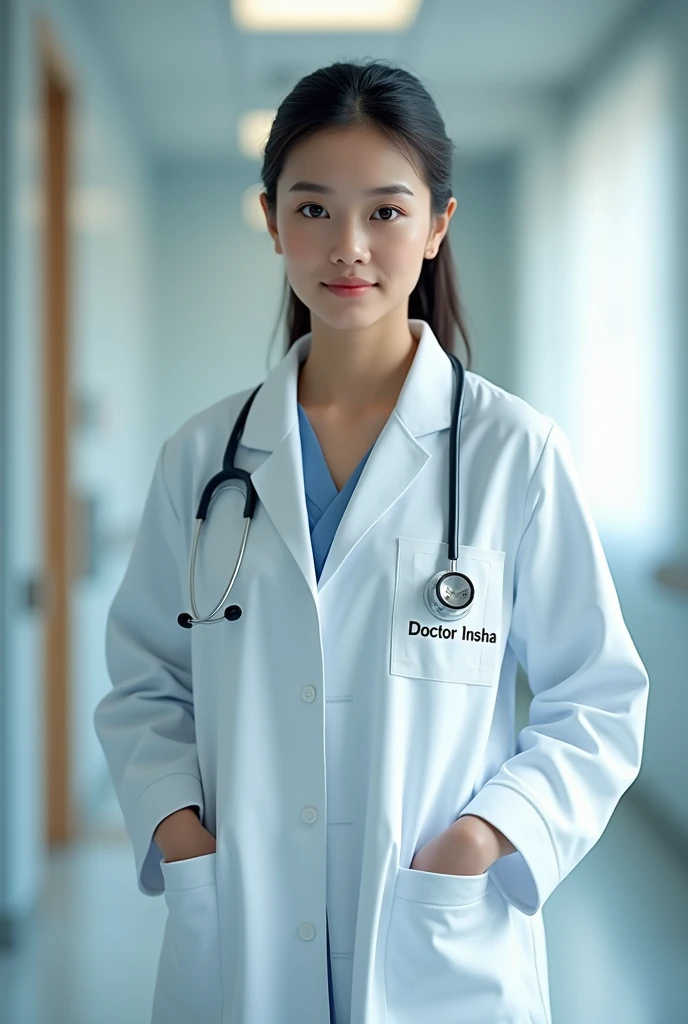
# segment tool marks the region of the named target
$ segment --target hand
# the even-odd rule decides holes
[[[216,852],[216,838],[199,823],[199,831],[194,833],[186,840],[181,842],[166,850],[165,862],[170,863],[181,860],[194,858]]]
[[[161,821],[154,833],[153,837],[166,863],[192,858],[216,852],[216,839],[200,822],[196,808],[187,807],[174,812]]]
[[[447,829],[424,846],[417,852],[412,861],[411,868],[439,873],[462,875],[475,875],[484,873],[492,864],[502,856],[515,851],[514,847],[499,830],[483,819],[472,815],[465,815],[457,820]]]

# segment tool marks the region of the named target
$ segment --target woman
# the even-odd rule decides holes
[[[162,447],[128,569],[109,613],[106,654],[113,685],[94,715],[135,852],[139,889],[148,896],[164,892],[169,910],[155,992],[153,1024],[320,1024],[329,1017],[338,1024],[543,1024],[551,1023],[542,906],[552,891],[595,844],[640,767],[648,690],[647,674],[626,628],[599,537],[579,489],[566,436],[552,419],[468,369],[464,375],[460,442],[460,603],[442,619],[427,602],[426,582],[449,568],[451,417],[461,380],[449,358],[456,324],[469,350],[446,231],[457,204],[451,193],[453,147],[433,100],[412,74],[381,62],[333,64],[302,79],[279,107],[265,150],[261,201],[276,253],[283,255],[289,291],[288,350],[260,388],[233,394],[184,423]],[[239,572],[213,626],[185,614],[196,511],[205,486],[221,467],[229,433],[248,408],[235,459],[258,493]],[[199,537],[193,617],[208,617],[227,587],[244,535],[245,494],[238,479],[217,491]],[[532,692],[529,725],[513,737],[516,663],[524,665]]]

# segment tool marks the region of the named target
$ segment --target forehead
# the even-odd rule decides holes
[[[288,192],[300,181],[317,183],[334,192],[355,195],[371,194],[374,189],[382,190],[392,183],[403,185],[416,197],[423,192],[423,183],[410,160],[380,132],[367,126],[337,131],[320,131],[296,144],[288,154],[277,186],[284,192]]]

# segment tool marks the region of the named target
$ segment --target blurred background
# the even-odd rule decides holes
[[[302,76],[337,59],[386,58],[414,71],[431,90],[456,146],[455,212],[449,230],[478,373],[555,418],[569,436],[583,485],[607,554],[625,618],[652,681],[643,767],[600,841],[545,904],[554,1024],[688,1024],[688,404],[688,0],[332,0],[289,0],[0,0],[0,1020],[5,1024],[148,1024],[166,907],[138,893],[132,852],[92,721],[94,706],[109,687],[104,657],[105,617],[126,564],[159,447],[189,416],[230,393],[260,382],[285,351],[280,313],[283,273],[258,204],[261,147],[278,104]],[[527,722],[529,689],[520,675],[519,728]]]

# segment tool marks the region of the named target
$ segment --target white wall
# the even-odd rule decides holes
[[[72,447],[72,486],[100,499],[101,526],[106,539],[127,534],[137,523],[154,458],[151,423],[149,167],[145,149],[110,71],[108,50],[68,0],[19,0],[11,4],[9,194],[8,362],[5,392],[9,399],[6,434],[0,433],[0,459],[7,472],[7,491],[0,491],[7,528],[7,630],[0,684],[6,742],[0,748],[0,869],[0,941],[9,939],[40,893],[44,864],[44,737],[41,621],[22,604],[24,581],[41,573],[42,551],[41,509],[51,502],[42,487],[41,261],[42,177],[39,80],[34,35],[35,16],[45,12],[74,76],[75,101],[71,151],[73,183],[69,222],[73,233],[72,270],[73,394],[96,403],[94,423],[75,430]],[[108,685],[104,661],[104,615],[126,554],[127,542],[104,551],[97,576],[78,584],[74,597],[72,701],[73,787],[79,810],[104,760],[92,726],[93,708]]]
[[[688,5],[679,0],[643,6],[587,71],[585,78],[544,120],[519,164],[517,189],[519,393],[560,422],[571,438],[573,451],[608,557],[627,624],[650,675],[651,687],[643,765],[633,791],[649,812],[660,810],[664,828],[688,842],[688,763],[685,726],[688,715],[688,609],[685,598],[659,585],[653,577],[659,562],[687,552],[688,537],[688,412],[684,398],[688,364],[688,308],[685,285],[688,247],[688,74],[684,51],[688,33]],[[643,120],[666,78],[667,105]],[[615,494],[612,482],[619,463],[625,466]],[[618,423],[627,423],[627,438],[618,438]]]
[[[473,352],[472,369],[501,387],[513,391],[516,378],[516,339],[514,262],[516,253],[515,196],[515,158],[510,156],[485,159],[459,159],[454,191],[458,206],[450,224],[450,237],[455,260],[461,297],[467,312]]]
[[[10,193],[8,177],[9,161],[3,157],[9,152],[10,128],[10,63],[10,7],[6,4],[0,6],[0,751],[6,750],[11,729],[8,717],[7,680],[9,672],[9,575],[8,499],[10,484],[6,454],[8,440],[9,418],[8,414],[9,386],[8,374],[10,326],[8,309],[10,248],[9,243]],[[0,761],[0,821],[7,807],[10,780]],[[6,844],[0,841],[0,894],[7,890],[8,865]]]
[[[273,253],[271,239],[246,227],[241,218],[241,194],[254,183],[250,166],[236,167],[225,163],[195,164],[162,165],[156,172],[156,306],[157,310],[155,380],[156,437],[159,445],[191,415],[228,394],[265,378],[270,344],[279,311],[282,259]],[[276,332],[269,365],[274,365],[283,349],[282,333]]]

